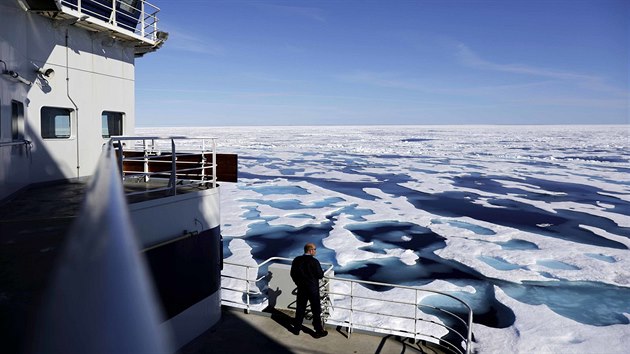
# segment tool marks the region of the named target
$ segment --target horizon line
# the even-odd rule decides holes
[[[448,127],[484,126],[530,126],[551,127],[555,126],[559,127],[564,126],[619,126],[621,127],[626,126],[630,128],[630,122],[626,123],[564,123],[560,124],[556,123],[545,124],[517,123],[479,123],[457,124],[384,124],[298,124],[244,124],[222,125],[215,125],[211,124],[205,125],[151,125],[137,124],[135,128],[183,128],[206,127],[398,127],[421,126],[429,127],[433,126]]]

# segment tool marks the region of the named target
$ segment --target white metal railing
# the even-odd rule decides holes
[[[190,186],[200,186],[216,188],[217,183],[216,144],[216,138],[159,137],[122,136],[110,137],[109,144],[115,148],[117,152],[118,165],[123,179],[135,179],[139,181],[148,182],[154,179],[160,181],[169,181],[166,185],[158,183],[154,186],[147,185],[140,192],[126,192],[127,195],[141,194],[164,191],[168,191],[172,195],[177,195],[177,187]]]
[[[320,288],[324,293],[322,297],[322,317],[327,324],[347,327],[349,337],[354,329],[399,335],[417,340],[422,339],[430,341],[453,353],[468,354],[472,353],[472,329],[473,311],[466,302],[448,293],[416,287],[343,278],[332,276],[325,276],[325,282]],[[241,308],[248,312],[255,306],[251,302],[251,298],[266,297],[264,286],[260,289],[256,284],[265,280],[267,267],[272,261],[291,262],[290,258],[272,257],[259,264],[247,265],[224,261],[223,264],[233,268],[222,272],[222,279],[230,279],[230,286],[225,286],[222,280],[222,305]],[[388,292],[370,291],[366,286],[370,286],[391,288]],[[243,295],[238,300],[227,297],[224,291]],[[326,264],[325,275],[332,269],[332,265]],[[440,301],[440,305],[430,303],[436,298]],[[448,334],[456,339],[447,339]],[[463,317],[455,312],[465,313]]]
[[[61,0],[62,5],[71,12],[76,12],[79,16],[86,15],[92,18],[100,20],[134,34],[144,39],[154,42],[158,41],[158,19],[157,15],[160,10],[158,7],[144,0]]]
[[[236,267],[242,271],[237,270],[228,275],[227,272],[222,272],[222,278],[235,280],[236,284],[232,287],[227,287],[222,285],[222,290],[226,290],[245,295],[244,301],[238,301],[226,298],[222,298],[222,304],[233,307],[244,308],[247,313],[252,309],[251,297],[265,296],[265,293],[256,287],[255,284],[264,280],[267,275],[265,272],[266,266],[274,262],[278,262],[291,263],[293,259],[281,257],[272,257],[259,264],[253,265],[246,265],[225,261],[222,263],[225,265]],[[326,273],[332,269],[333,265],[328,263],[323,264],[327,266],[324,272]]]
[[[89,182],[80,213],[73,223],[57,256],[56,269],[51,278],[37,313],[38,319],[28,345],[33,352],[42,353],[174,353],[170,330],[161,324],[160,306],[153,289],[150,273],[142,256],[129,214],[117,168],[115,150],[110,146],[106,146],[98,162],[96,172]],[[103,305],[103,299],[107,299],[107,303]]]
[[[472,347],[472,310],[466,302],[448,293],[415,287],[336,277],[331,277],[332,287],[329,293],[331,313],[335,314],[327,322],[348,327],[349,336],[354,328],[395,334],[415,339],[425,339],[434,342],[456,353],[471,353]],[[379,287],[393,288],[388,292],[377,292],[371,291],[364,285]],[[450,309],[453,304],[460,310],[464,310],[467,315],[463,318]],[[430,296],[436,296],[442,304],[438,306],[430,304]],[[454,336],[457,342],[453,342],[444,336],[439,337],[433,333],[445,334]],[[458,330],[455,326],[464,327],[464,331]]]
[[[32,142],[28,140],[15,140],[17,141],[1,142],[0,143],[0,147],[6,147],[23,145],[27,147],[28,148],[32,147]]]

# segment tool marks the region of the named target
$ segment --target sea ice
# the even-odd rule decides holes
[[[554,308],[558,302],[551,291],[541,291],[535,306],[515,298],[519,288],[534,292],[537,286],[566,286],[589,284],[584,289],[606,287],[625,295],[630,287],[630,227],[629,130],[614,126],[382,126],[374,127],[264,127],[154,128],[138,129],[142,134],[220,136],[219,150],[239,154],[239,183],[221,183],[222,234],[229,239],[230,256],[226,261],[255,265],[255,254],[247,239],[253,235],[264,241],[265,232],[282,228],[298,232],[312,227],[323,231],[321,256],[329,255],[339,268],[348,271],[376,262],[390,268],[386,274],[403,273],[421,263],[464,271],[471,279],[433,280],[418,279],[416,285],[454,293],[467,299],[476,312],[497,311],[503,306],[514,314],[514,321],[503,326],[480,323],[473,325],[479,353],[550,353],[625,352],[630,325],[617,323],[630,322],[630,311],[615,310],[630,307],[630,299],[614,297],[609,304],[598,304],[611,313]],[[410,247],[419,235],[399,234],[386,241],[362,242],[350,229],[363,225],[390,227],[396,223],[425,228],[444,240],[424,250]],[[571,293],[577,303],[596,301],[590,294]],[[293,242],[282,252],[301,252]],[[224,276],[239,271],[225,267]],[[223,283],[238,287],[232,280]],[[366,304],[378,309],[384,305]],[[283,193],[264,193],[275,190]]]

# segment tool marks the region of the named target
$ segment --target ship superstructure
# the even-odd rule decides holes
[[[157,50],[168,36],[159,30],[159,8],[142,0],[0,0],[0,232],[2,272],[0,310],[4,347],[13,353],[27,350],[27,343],[47,331],[45,323],[53,327],[60,318],[43,318],[50,307],[63,308],[52,300],[77,296],[77,306],[68,306],[68,311],[101,307],[101,313],[116,313],[110,299],[128,297],[114,293],[120,279],[131,279],[104,266],[105,272],[90,272],[101,279],[70,282],[72,295],[66,295],[62,278],[82,279],[67,269],[80,270],[100,264],[114,264],[106,259],[128,253],[132,259],[129,263],[148,270],[148,287],[157,290],[158,310],[162,315],[160,327],[172,335],[173,350],[180,347],[216,324],[220,317],[220,281],[221,251],[219,189],[218,180],[236,181],[236,155],[217,155],[213,138],[192,140],[181,137],[134,137],[134,68],[136,58]],[[88,257],[77,257],[76,247],[99,250],[99,243],[138,248],[131,252],[114,248],[98,263]],[[122,324],[107,323],[112,329],[129,321],[122,315],[114,319]],[[63,341],[44,339],[40,345],[65,345]],[[88,292],[96,297],[79,307]],[[68,266],[80,258],[89,264]],[[103,224],[93,222],[95,217],[109,219]],[[99,188],[102,180],[112,185]],[[74,352],[90,347],[76,346]],[[114,173],[118,178],[103,178]]]
[[[134,77],[135,58],[158,48],[167,36],[158,30],[157,8],[143,1],[33,0],[2,0],[1,14],[0,81],[1,96],[0,155],[0,199],[31,183],[88,176],[92,175],[104,143],[112,136],[133,134],[135,124]],[[134,17],[123,16],[129,13]]]

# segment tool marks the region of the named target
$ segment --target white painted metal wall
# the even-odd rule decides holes
[[[123,134],[132,134],[134,125],[134,47],[119,41],[113,41],[105,34],[86,30],[73,25],[65,24],[22,9],[15,0],[0,0],[0,60],[6,62],[8,70],[16,71],[33,85],[29,86],[0,74],[0,144],[7,144],[12,141],[11,132],[11,100],[24,102],[25,128],[25,139],[32,142],[32,149],[25,146],[0,147],[0,199],[31,183],[87,176],[92,174],[106,138],[102,138],[102,128],[101,115],[103,111],[124,112]],[[42,139],[40,113],[43,106],[66,108],[73,110],[71,117],[71,137],[67,139]],[[35,72],[39,68],[52,68],[55,72],[54,78],[46,79]],[[0,70],[5,69],[0,62]]]
[[[184,236],[192,232],[200,232],[220,226],[220,198],[219,187],[206,190],[169,197],[167,203],[163,198],[130,204],[129,208],[131,219],[137,234],[140,238],[141,247],[146,248]]]

